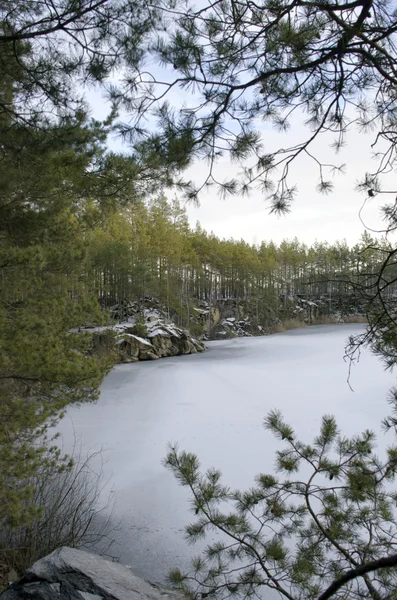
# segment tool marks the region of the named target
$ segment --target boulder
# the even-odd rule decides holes
[[[201,352],[206,349],[204,344],[193,337],[186,331],[180,328],[167,317],[163,307],[154,298],[146,297],[140,303],[124,300],[110,309],[114,317],[120,318],[120,322],[111,326],[97,327],[94,335],[93,346],[93,352],[98,353],[110,353],[116,346],[118,358],[118,362],[127,363],[144,360],[154,360],[158,358]],[[209,307],[204,309],[197,309],[198,313],[209,315]],[[141,330],[137,330],[138,316],[140,320]],[[141,336],[135,333],[142,331]]]
[[[156,352],[156,351],[152,344],[147,340],[138,336],[132,334],[126,333],[120,341],[122,346],[122,352],[133,361],[138,360],[154,360],[160,357]]]
[[[61,547],[35,563],[32,567],[28,569],[20,580],[10,585],[0,596],[1,600],[58,600],[181,600],[182,596],[177,592],[149,583],[133,574],[130,569],[117,563],[108,561],[101,557],[87,552],[66,547]]]
[[[173,344],[171,339],[171,335],[163,328],[158,327],[150,332],[148,336],[155,350],[159,357],[163,357],[176,355],[177,352]]]
[[[159,357],[160,356],[174,356],[184,354],[188,354],[205,351],[205,347],[203,343],[195,339],[186,331],[172,324],[157,321],[153,329],[149,332],[148,337]]]

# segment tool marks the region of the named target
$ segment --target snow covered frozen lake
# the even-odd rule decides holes
[[[235,489],[252,486],[255,474],[273,471],[274,451],[282,447],[262,425],[266,413],[273,408],[280,408],[287,422],[293,424],[302,441],[310,442],[317,433],[322,414],[334,414],[345,435],[352,435],[368,428],[380,433],[379,448],[383,448],[394,439],[381,433],[380,421],[389,411],[385,396],[395,380],[394,374],[385,372],[379,360],[368,351],[363,352],[359,363],[353,367],[350,382],[354,391],[347,385],[348,363],[343,360],[345,342],[349,335],[363,332],[363,325],[336,325],[305,328],[265,337],[236,339],[209,343],[207,353],[118,366],[105,378],[99,402],[69,408],[59,428],[63,435],[63,449],[70,452],[75,437],[80,438],[84,453],[102,449],[105,477],[111,477],[116,504],[115,519],[121,521],[112,552],[124,564],[130,565],[136,574],[152,581],[163,581],[171,567],[186,568],[197,548],[185,545],[183,527],[193,519],[189,509],[188,494],[162,465],[168,442],[177,443],[181,449],[197,453],[204,469],[214,465],[222,470],[225,483]]]

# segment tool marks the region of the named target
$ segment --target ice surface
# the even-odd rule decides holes
[[[346,435],[358,433],[368,427],[380,433],[380,421],[389,411],[385,396],[395,379],[370,352],[363,352],[359,364],[353,367],[351,377],[352,392],[347,383],[348,365],[343,359],[345,342],[349,335],[363,331],[362,325],[332,325],[302,329],[270,336],[210,342],[206,353],[117,366],[105,379],[98,403],[69,408],[61,427],[65,449],[72,448],[75,430],[86,450],[103,450],[105,474],[112,477],[116,501],[115,520],[121,519],[121,526],[116,534],[117,542],[112,551],[137,574],[153,581],[163,581],[171,567],[187,567],[190,556],[197,554],[197,547],[186,546],[182,527],[194,519],[189,510],[188,494],[162,465],[168,442],[179,443],[181,448],[198,454],[203,467],[217,466],[224,472],[224,482],[234,488],[247,488],[253,484],[255,474],[273,471],[275,450],[283,446],[261,427],[268,410],[276,407],[281,409],[287,421],[293,424],[299,437],[308,443],[317,434],[322,414],[334,414]],[[377,447],[383,448],[394,439],[381,433]]]

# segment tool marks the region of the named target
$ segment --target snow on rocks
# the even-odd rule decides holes
[[[137,303],[124,303],[123,307],[116,306],[111,308],[113,315],[121,314],[128,308],[129,314],[127,319],[112,326],[97,328],[94,334],[94,349],[115,347],[118,355],[118,362],[125,363],[147,360],[153,360],[164,357],[196,353],[204,351],[205,347],[204,343],[196,339],[187,331],[176,326],[176,324],[166,318],[160,309],[154,308],[146,308],[139,312]],[[135,309],[135,314],[131,313]]]
[[[140,360],[153,360],[159,358],[152,344],[147,340],[132,334],[127,333],[117,342],[120,350],[120,357],[124,358],[119,362],[134,362]]]
[[[159,324],[147,333],[147,340],[132,334],[123,334],[119,341],[120,355],[120,362],[133,362],[139,360],[151,360],[168,356],[173,356],[201,352],[205,350],[204,344],[194,338],[187,332],[173,325],[169,325],[162,323],[160,328]]]

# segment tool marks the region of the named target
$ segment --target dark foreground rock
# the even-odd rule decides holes
[[[133,574],[130,569],[117,563],[107,561],[99,556],[82,551],[66,547],[62,547],[38,561],[26,571],[23,577],[17,582],[11,584],[0,596],[1,600],[153,600],[181,600],[182,596],[177,592],[149,583]]]

